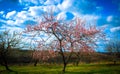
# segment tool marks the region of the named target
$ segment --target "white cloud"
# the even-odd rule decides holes
[[[21,25],[26,21],[29,20],[34,20],[34,16],[28,11],[20,11],[22,12],[17,12],[15,17],[12,19],[14,20],[13,24],[16,25],[20,26]]]
[[[110,25],[109,24],[105,24],[100,27],[102,28],[106,28]]]
[[[14,17],[16,13],[16,11],[10,11],[12,12],[8,12],[6,16],[7,19],[10,19]]]
[[[60,11],[59,8],[58,8],[54,5],[50,5],[48,6],[31,6],[28,11],[31,16],[35,17],[39,17],[45,12],[50,12],[52,8],[53,12],[59,13],[58,12]]]
[[[43,4],[47,5],[51,5],[55,4],[55,1],[53,0],[48,0]]]
[[[66,12],[62,12],[57,15],[57,20],[62,20],[66,19],[67,15],[66,17]]]
[[[8,27],[11,31],[20,32],[22,32],[24,29],[20,27]]]
[[[65,10],[69,9],[72,5],[73,0],[64,0],[62,4],[58,4],[57,8],[58,7],[60,9],[65,11]]]
[[[16,17],[20,19],[24,19],[27,18],[28,12],[26,11],[20,11],[22,12],[18,12],[16,16]]]
[[[22,5],[29,6],[34,4],[35,5],[40,5],[41,4],[46,5],[50,5],[59,4],[61,0],[19,0],[19,3]]]
[[[39,4],[40,1],[38,0],[27,0],[30,1],[34,4]]]
[[[4,15],[5,12],[4,11],[0,11],[0,16],[4,18],[5,18],[5,13]]]
[[[57,6],[53,5],[48,5],[50,6],[44,6],[43,9],[44,12],[51,12],[51,8],[53,12],[58,13],[60,12],[60,10]]]
[[[60,4],[60,1],[62,0],[45,0],[47,1],[43,3],[46,5],[51,5]]]
[[[70,8],[68,7],[72,6],[72,1],[68,0],[64,0],[64,2],[62,4],[62,8],[65,9]]]
[[[120,26],[116,27],[114,27],[110,29],[111,32],[115,32],[120,30]]]
[[[30,9],[27,11],[24,10],[19,12],[13,11],[7,13],[6,17],[3,17],[7,19],[7,20],[0,19],[0,21],[6,24],[13,26],[17,25],[18,26],[24,25],[24,22],[29,21],[27,20],[31,21],[35,21],[35,18],[40,17],[40,14],[44,11],[40,8],[43,8],[40,6],[33,6],[28,8]],[[0,13],[2,14],[5,12],[1,11]]]
[[[4,11],[0,11],[0,15],[4,14]]]
[[[103,10],[103,7],[97,6],[96,7],[97,11],[99,11]]]
[[[14,24],[19,26],[23,23],[24,23],[25,20],[23,19],[16,19],[14,23]]]
[[[8,13],[7,12],[6,18],[8,18],[8,20],[6,20],[6,24],[14,26],[12,25],[20,25],[29,18],[28,16],[28,12],[27,11],[15,12],[17,11],[13,11]]]
[[[98,17],[100,16],[94,15],[83,15],[82,17],[87,20],[90,21],[94,21],[100,18]]]
[[[113,18],[113,16],[108,16],[107,19],[108,22],[111,22]]]
[[[7,20],[6,23],[10,25],[14,25],[14,22],[16,21],[11,20]]]
[[[6,23],[6,21],[0,18],[0,22],[5,23]]]
[[[86,14],[81,14],[77,12],[70,12],[73,13],[75,17],[83,18],[81,19],[88,21],[86,22],[91,22],[95,23],[100,17],[101,16],[88,14],[84,15]]]
[[[96,8],[95,4],[96,6],[95,2],[92,2],[92,3],[88,0],[63,0],[62,4],[58,4],[57,7],[62,11],[66,11],[71,12],[78,13],[82,14],[81,13],[85,14],[89,13],[87,14],[91,13],[89,14],[97,12],[99,9],[100,11],[100,7],[98,8],[99,7]],[[93,12],[93,11],[94,11],[95,12]]]
[[[37,5],[42,1],[44,0],[19,0],[19,3],[23,5],[30,6],[28,5],[33,4]]]
[[[6,25],[5,23],[1,28],[5,29],[6,30],[10,30],[10,32],[16,31],[17,32],[22,32],[24,29],[20,27],[10,26]]]
[[[35,16],[40,16],[43,12],[43,7],[41,6],[32,6],[34,7],[30,7],[28,11],[29,11],[32,16],[37,17]]]

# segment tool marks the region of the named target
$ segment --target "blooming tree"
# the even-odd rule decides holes
[[[55,57],[56,55],[53,49],[48,48],[47,46],[42,46],[41,44],[36,46],[39,46],[35,48],[34,49],[34,50],[32,54],[32,57],[35,61],[34,66],[37,66],[37,63],[40,61],[46,61],[51,58]]]
[[[28,25],[26,31],[26,32],[37,31],[43,32],[49,36],[53,36],[52,43],[50,41],[50,45],[51,43],[53,50],[54,48],[54,53],[55,51],[59,52],[59,53],[62,57],[63,62],[64,66],[63,68],[63,72],[65,72],[65,69],[73,53],[74,52],[75,52],[81,49],[84,51],[94,51],[91,48],[93,43],[94,45],[95,43],[94,38],[99,34],[101,33],[101,30],[99,29],[94,25],[87,25],[82,19],[78,18],[75,19],[70,21],[66,21],[58,19],[57,20],[57,16],[55,16],[52,14],[51,13],[49,14],[46,13],[42,18],[38,25],[32,26]],[[80,48],[78,49],[76,49],[76,46],[80,46]],[[66,52],[68,52],[70,53],[66,55]],[[39,46],[40,48],[42,47],[40,46]]]

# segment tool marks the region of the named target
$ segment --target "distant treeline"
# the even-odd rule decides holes
[[[10,65],[19,64],[17,65],[22,65],[32,63],[34,63],[35,60],[33,59],[32,54],[34,51],[32,50],[23,50],[17,49],[13,49],[9,52],[11,53],[7,55],[7,60],[9,64]],[[85,63],[101,62],[106,61],[112,61],[113,58],[117,58],[115,59],[120,60],[120,53],[115,53],[119,56],[118,57],[114,57],[110,54],[112,53],[102,52],[95,52],[91,54],[81,53],[80,56],[80,62]],[[52,64],[50,63],[54,63],[58,64],[56,63],[61,64],[62,62],[62,58],[59,54],[58,56],[51,58],[50,58],[47,60],[40,60],[40,58],[38,63],[47,63]],[[70,63],[74,63],[73,64],[77,61],[77,58],[75,54],[73,54],[71,59],[70,62]],[[0,60],[2,64],[1,56],[0,59]],[[69,54],[69,53],[70,52],[66,53]]]

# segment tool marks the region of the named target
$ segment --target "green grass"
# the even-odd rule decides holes
[[[81,64],[78,66],[74,66],[69,64],[66,69],[66,73],[64,74],[120,74],[120,65],[105,64]],[[61,73],[62,69],[62,65],[57,65],[53,64],[55,65],[39,65],[35,67],[31,65],[23,66],[11,66],[10,68],[16,72],[10,72],[6,71],[4,67],[0,66],[0,74],[61,74],[62,72]]]

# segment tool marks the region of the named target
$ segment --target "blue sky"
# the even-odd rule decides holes
[[[105,31],[107,38],[107,39],[111,39],[112,36],[116,35],[120,35],[120,0],[0,0],[0,31],[6,30],[9,29],[15,31],[20,31],[24,30],[27,24],[31,24],[31,25],[36,23],[36,18],[40,17],[43,13],[49,10],[52,8],[54,9],[54,13],[58,15],[58,17],[59,19],[62,15],[62,19],[63,18],[66,20],[70,20],[74,18],[75,16],[80,17],[86,20],[90,23],[93,23],[91,22],[96,21],[96,25],[100,27],[105,27]]]

